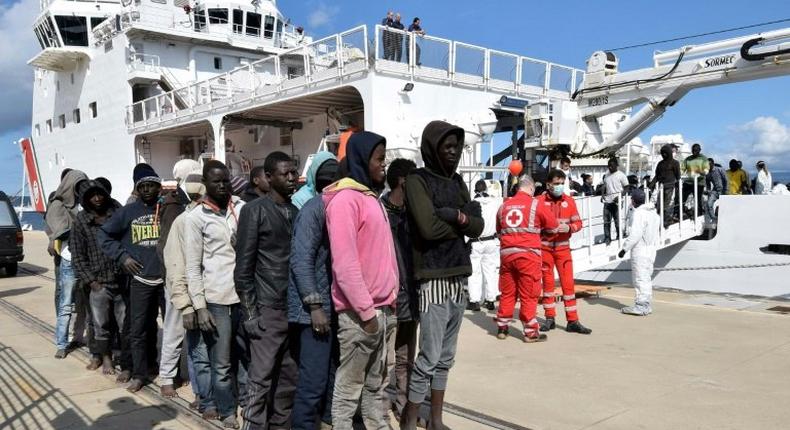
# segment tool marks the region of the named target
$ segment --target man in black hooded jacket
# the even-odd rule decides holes
[[[472,274],[470,255],[471,250],[464,239],[479,237],[484,226],[479,203],[472,201],[467,186],[455,171],[460,160],[464,139],[464,129],[441,121],[433,121],[426,126],[422,134],[421,153],[426,167],[415,170],[406,180],[406,197],[412,228],[415,277],[420,284],[419,308],[420,312],[420,350],[414,366],[409,385],[408,402],[401,418],[401,429],[416,429],[418,411],[430,388],[431,406],[430,427],[443,430],[442,412],[447,379],[455,357],[457,338],[467,301],[465,291],[468,277]]]

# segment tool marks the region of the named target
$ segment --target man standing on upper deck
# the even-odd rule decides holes
[[[425,32],[421,26],[421,21],[419,17],[415,17],[412,24],[408,27],[408,31],[411,33],[410,38],[414,38],[415,54],[415,66],[421,66],[421,49],[420,45],[417,41],[416,36],[425,36]],[[410,48],[411,44],[411,40],[407,40],[407,45],[406,50],[407,54],[407,63],[410,59],[408,57],[409,57]]]
[[[395,34],[388,29],[393,26],[394,20],[393,12],[389,10],[385,18],[381,21],[381,25],[385,28],[382,31],[382,40],[384,52],[384,59],[392,61],[394,58],[394,46],[393,41]]]
[[[542,239],[543,304],[545,315],[545,321],[541,327],[541,331],[548,331],[556,328],[555,319],[556,314],[555,303],[555,266],[559,275],[562,291],[567,324],[565,331],[582,334],[591,334],[592,330],[582,325],[579,321],[575,291],[573,264],[570,243],[571,235],[582,229],[582,223],[573,198],[564,194],[563,185],[566,178],[564,172],[555,169],[549,172],[547,179],[548,190],[538,198],[540,205],[551,212],[557,219],[560,225],[567,225],[568,229],[564,232],[544,232]]]
[[[402,33],[405,28],[404,24],[401,21],[401,14],[396,12],[394,21],[392,22],[391,27],[395,29],[401,31],[392,35],[391,43],[392,43],[393,60],[399,62],[402,60],[402,56],[404,39],[404,34]],[[407,60],[408,63],[408,57]]]

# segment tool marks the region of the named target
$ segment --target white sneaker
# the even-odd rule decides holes
[[[637,306],[628,306],[622,308],[621,311],[624,314],[638,316],[646,316],[652,313],[652,311],[649,307]]]

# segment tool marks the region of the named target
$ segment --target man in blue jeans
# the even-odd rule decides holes
[[[213,160],[205,164],[203,170],[203,182],[206,192],[200,204],[186,215],[184,230],[184,251],[189,295],[196,313],[199,330],[190,330],[188,342],[193,343],[205,342],[208,352],[207,358],[194,353],[192,357],[195,366],[200,368],[206,358],[210,362],[212,392],[217,408],[214,414],[204,410],[204,418],[219,418],[225,428],[238,428],[236,412],[238,402],[234,393],[234,382],[232,373],[231,353],[232,343],[235,337],[234,329],[238,323],[238,307],[239,299],[234,287],[233,272],[235,265],[235,246],[239,212],[244,202],[231,195],[230,172],[223,163]]]
[[[55,341],[57,350],[54,358],[63,359],[67,354],[69,325],[74,308],[73,297],[73,292],[76,282],[76,278],[72,265],[72,259],[69,244],[69,237],[78,212],[78,202],[76,194],[76,186],[80,181],[88,179],[83,172],[76,170],[67,170],[63,176],[60,184],[49,203],[49,207],[45,217],[49,241],[48,252],[57,259],[55,295],[56,320]]]
[[[319,417],[324,424],[331,425],[331,404],[338,353],[336,333],[336,323],[331,296],[331,263],[324,205],[320,194],[326,186],[333,182],[338,170],[338,162],[330,152],[320,152],[313,158],[313,164],[307,174],[307,181],[316,194],[302,206],[296,217],[291,245],[290,272],[288,291],[288,321],[298,336],[299,350],[298,355],[299,375],[292,413],[292,430],[314,430]]]

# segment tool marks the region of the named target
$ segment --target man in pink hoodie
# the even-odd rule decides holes
[[[352,429],[352,419],[359,405],[365,426],[369,429],[388,428],[381,412],[387,368],[387,358],[394,355],[394,342],[397,319],[393,311],[396,301],[398,286],[398,268],[394,245],[386,212],[377,198],[385,182],[385,138],[371,132],[357,132],[349,139],[346,157],[348,176],[324,189],[323,198],[326,208],[326,219],[332,258],[332,297],[338,316],[338,338],[340,346],[340,363],[336,373],[332,410],[334,430]]]

